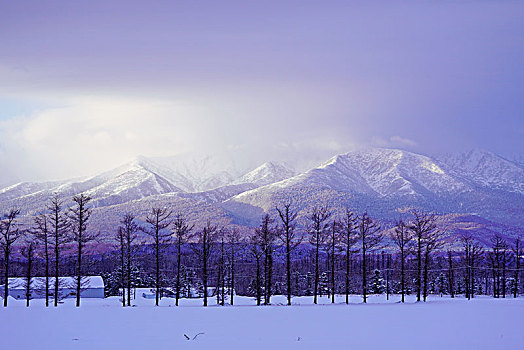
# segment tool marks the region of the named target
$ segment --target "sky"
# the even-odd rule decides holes
[[[92,174],[118,166],[138,155],[165,156],[180,154],[224,152],[244,163],[279,159],[298,163],[318,160],[362,146],[393,147],[431,155],[480,147],[510,158],[524,152],[524,2],[520,1],[191,1],[16,1],[0,1],[0,183],[59,179]]]

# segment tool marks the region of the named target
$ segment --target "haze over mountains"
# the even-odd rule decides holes
[[[20,207],[27,220],[33,215],[43,211],[51,195],[56,192],[69,204],[73,194],[84,192],[92,197],[93,213],[91,227],[111,235],[124,212],[131,211],[138,217],[144,217],[152,205],[165,205],[187,214],[197,225],[210,218],[225,224],[234,224],[242,226],[256,226],[262,214],[273,210],[279,203],[292,200],[303,215],[313,205],[326,203],[334,207],[342,208],[348,206],[359,211],[367,210],[372,215],[385,222],[390,222],[407,210],[414,207],[439,213],[455,232],[469,230],[482,237],[496,231],[511,235],[524,225],[524,167],[487,151],[474,150],[465,153],[431,157],[396,149],[371,148],[337,155],[317,167],[298,173],[289,165],[277,162],[267,162],[254,169],[238,169],[233,160],[226,162],[210,157],[176,157],[158,158],[138,157],[133,161],[90,178],[40,183],[20,183],[0,190],[0,205],[3,210],[15,206]]]

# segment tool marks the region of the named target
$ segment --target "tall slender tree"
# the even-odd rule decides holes
[[[42,249],[41,249],[44,261],[45,304],[48,308],[50,299],[50,279],[49,281],[50,273],[50,250],[49,252],[50,241],[49,220],[48,215],[42,214],[34,217],[34,225],[31,231],[35,238],[36,242]]]
[[[341,239],[342,226],[340,222],[334,218],[329,227],[329,232],[327,240],[328,262],[329,262],[330,276],[331,302],[335,304],[336,284],[336,271],[335,269],[337,253]]]
[[[131,306],[131,295],[132,279],[133,259],[136,247],[134,243],[138,237],[139,226],[135,223],[135,219],[133,215],[127,212],[122,219],[120,223],[121,223],[120,230],[122,230],[125,248],[125,265],[124,263],[125,271],[125,279],[127,286],[127,306]],[[121,272],[124,274],[124,271]]]
[[[272,295],[272,287],[273,265],[273,255],[275,248],[276,234],[275,230],[271,226],[273,222],[269,214],[263,215],[262,221],[260,227],[255,229],[255,234],[257,235],[263,250],[264,258],[264,304],[266,305],[270,304],[270,300]]]
[[[181,213],[177,213],[174,218],[172,223],[173,237],[175,238],[175,242],[177,250],[177,272],[175,286],[175,305],[178,306],[179,304],[181,285],[181,277],[182,267],[181,263],[182,259],[182,247],[186,242],[194,225],[189,225],[187,220],[185,216]]]
[[[259,234],[255,230],[249,239],[250,251],[252,255],[255,260],[256,266],[255,265],[256,270],[255,281],[255,295],[258,307],[261,303],[261,285],[262,287],[260,262],[264,254],[263,243]]]
[[[119,254],[120,264],[120,272],[119,276],[120,282],[120,286],[122,290],[122,306],[125,307],[126,305],[126,295],[125,291],[126,283],[126,272],[125,274],[126,266],[126,247],[125,232],[123,228],[119,227],[115,237],[118,243]]]
[[[467,299],[473,298],[475,293],[475,276],[476,262],[480,260],[483,254],[483,249],[478,242],[476,242],[470,234],[466,234],[461,236],[461,240],[464,252],[465,264],[465,291]]]
[[[362,257],[362,286],[363,302],[367,303],[367,254],[377,248],[383,238],[383,234],[380,230],[380,227],[377,222],[368,215],[366,211],[360,216],[358,218],[358,235]]]
[[[424,273],[423,282],[424,280],[423,289],[423,301],[426,302],[428,293],[428,283],[429,285],[428,279],[429,279],[428,275],[430,263],[431,255],[432,252],[440,248],[443,244],[442,239],[443,232],[440,230],[435,228],[435,229],[427,233],[424,240]]]
[[[217,268],[217,280],[215,292],[217,300],[217,305],[224,305],[225,303],[224,292],[225,294],[224,288],[225,282],[224,284],[225,276],[225,238],[226,232],[225,234],[226,229],[221,229],[217,232],[219,244],[219,254]]]
[[[82,266],[84,250],[87,244],[98,238],[98,234],[92,233],[87,231],[87,226],[91,213],[91,209],[87,206],[92,198],[87,195],[82,193],[73,197],[74,206],[69,209],[68,215],[71,222],[72,234],[72,241],[75,243],[77,251],[76,264],[76,274],[75,278],[76,290],[76,307],[80,307],[81,293],[82,290],[85,286],[83,266]]]
[[[16,220],[20,213],[20,209],[14,208],[4,214],[0,221],[0,249],[2,249],[4,257],[4,264],[3,268],[4,272],[4,298],[3,303],[4,307],[7,307],[8,301],[7,303],[9,292],[9,265],[12,252],[12,245],[23,236],[25,232],[18,227]]]
[[[342,231],[343,229],[342,241],[344,246],[345,254],[345,300],[346,304],[349,304],[349,296],[350,292],[349,288],[350,280],[350,273],[351,255],[353,247],[358,240],[357,233],[357,217],[354,212],[349,209],[350,208],[345,208],[344,217],[342,221]]]
[[[33,239],[29,239],[29,241],[25,243],[21,250],[21,254],[26,260],[26,273],[24,281],[25,292],[26,302],[26,307],[29,307],[30,303],[30,300],[32,296],[33,284],[34,281],[33,276],[33,265],[35,257],[36,243]]]
[[[422,287],[422,277],[423,265],[424,251],[427,239],[431,232],[436,229],[436,218],[434,214],[432,214],[414,210],[412,211],[413,219],[409,224],[409,228],[414,237],[416,244],[417,270],[416,286],[417,292],[417,301],[421,301]]]
[[[401,302],[405,303],[406,283],[406,275],[405,270],[406,256],[410,250],[412,239],[413,238],[405,222],[400,218],[396,223],[396,225],[391,238],[399,250],[401,287]]]
[[[454,287],[454,277],[453,256],[453,251],[449,248],[447,252],[448,268],[448,287],[451,298],[454,298],[455,294]]]
[[[54,302],[54,306],[57,307],[60,293],[60,269],[59,271],[61,253],[65,245],[69,242],[71,238],[68,232],[70,225],[68,219],[63,210],[63,202],[57,193],[54,193],[47,207],[50,213],[49,221],[50,229],[50,244],[53,250],[54,262],[54,290],[53,294]]]
[[[286,264],[286,282],[287,304],[291,305],[292,292],[291,279],[291,253],[302,241],[302,237],[297,234],[295,230],[296,226],[296,220],[298,213],[292,207],[292,203],[288,202],[279,207],[275,208],[280,219],[280,225],[278,225],[278,236],[281,242],[285,246]]]
[[[501,269],[502,265],[502,251],[506,244],[504,240],[499,234],[494,234],[490,239],[491,246],[491,250],[488,255],[490,262],[492,274],[493,286],[493,298],[499,298],[500,296]]]
[[[524,256],[524,248],[520,239],[521,238],[516,238],[515,242],[513,246],[512,250],[514,254],[515,264],[514,276],[514,280],[513,295],[515,299],[518,296],[519,292],[519,275],[521,266],[520,263],[521,258]]]
[[[320,274],[320,262],[319,264],[320,257],[319,255],[320,249],[325,242],[329,231],[329,223],[328,221],[332,214],[332,213],[327,206],[314,206],[308,216],[308,225],[310,233],[311,233],[310,242],[314,247],[315,251],[315,267],[314,290],[314,304],[317,304],[318,289]]]
[[[191,246],[193,250],[196,254],[201,264],[202,268],[202,275],[201,275],[203,287],[203,305],[206,306],[208,305],[208,283],[209,273],[208,268],[210,259],[212,255],[213,244],[215,243],[216,237],[218,230],[218,226],[214,225],[208,220],[206,225],[200,230],[195,233],[193,236],[197,242]]]
[[[235,282],[235,271],[238,247],[240,243],[239,232],[234,229],[228,231],[227,236],[227,242],[229,246],[229,257],[230,279],[229,289],[230,299],[230,304],[234,306]]]
[[[166,208],[153,207],[150,214],[146,218],[147,227],[141,229],[152,239],[153,243],[155,258],[155,305],[158,306],[162,287],[162,278],[160,269],[162,258],[162,254],[166,244],[171,240],[171,232],[167,228],[171,225],[170,218],[172,212]]]

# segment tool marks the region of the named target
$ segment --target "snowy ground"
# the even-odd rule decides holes
[[[351,296],[351,306],[344,305],[342,295],[334,306],[325,298],[321,299],[321,305],[313,305],[310,297],[295,298],[293,307],[283,306],[286,298],[279,296],[273,298],[273,306],[255,307],[252,298],[237,297],[235,306],[201,308],[202,300],[182,300],[181,307],[173,307],[173,299],[163,298],[161,307],[153,307],[154,300],[138,297],[133,308],[122,308],[117,297],[98,300],[82,300],[82,307],[76,310],[73,300],[68,300],[57,308],[45,309],[42,300],[32,300],[30,309],[26,309],[24,302],[10,299],[8,309],[0,308],[0,338],[3,349],[144,349],[148,348],[161,349],[191,348],[196,349],[281,349],[318,349],[318,345],[338,346],[343,349],[524,349],[524,298],[495,300],[487,297],[481,297],[471,300],[431,297],[428,303],[415,303],[411,296],[406,304],[398,303],[399,297],[395,296],[386,301],[384,296],[371,296],[368,304],[362,304],[360,296]],[[184,333],[192,339],[197,333],[203,333],[194,340],[186,340]]]

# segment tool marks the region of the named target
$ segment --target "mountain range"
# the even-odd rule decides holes
[[[335,156],[314,168],[298,173],[289,165],[281,162],[267,162],[254,169],[243,169],[236,166],[233,159],[227,162],[209,156],[201,157],[180,156],[159,158],[139,157],[128,163],[93,177],[63,181],[43,182],[22,182],[0,190],[0,209],[5,210],[11,207],[21,207],[25,223],[29,224],[31,217],[45,210],[46,204],[53,193],[58,193],[69,207],[73,195],[83,192],[92,197],[93,214],[90,227],[109,236],[114,232],[123,213],[130,212],[143,219],[152,206],[168,206],[176,212],[184,212],[197,226],[209,219],[222,223],[247,227],[257,226],[264,212],[274,212],[274,207],[291,200],[303,219],[309,209],[316,204],[327,204],[334,208],[350,207],[360,212],[367,211],[386,225],[413,208],[436,212],[448,226],[451,234],[468,230],[484,241],[495,231],[511,236],[518,234],[524,225],[524,167],[516,161],[511,161],[490,152],[479,150],[433,157],[396,149],[372,148],[354,151]]]

